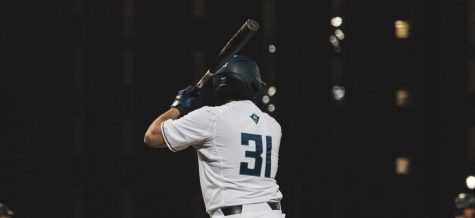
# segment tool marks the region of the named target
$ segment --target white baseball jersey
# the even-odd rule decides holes
[[[210,213],[221,207],[226,206],[249,204],[279,200],[283,198],[275,179],[278,167],[278,155],[281,137],[281,128],[277,121],[262,111],[252,102],[248,100],[242,101],[233,101],[221,106],[211,107],[206,106],[196,110],[177,120],[167,120],[161,124],[163,137],[169,149],[175,152],[182,150],[192,145],[197,150],[201,188],[207,212]]]

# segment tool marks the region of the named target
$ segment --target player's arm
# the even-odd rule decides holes
[[[175,120],[176,119],[180,116],[180,113],[178,109],[173,107],[164,113],[154,120],[147,130],[144,139],[144,143],[151,147],[158,148],[165,148],[166,146],[162,133],[161,127],[161,123],[167,120],[171,119]]]
[[[151,147],[158,148],[165,148],[166,144],[163,137],[161,126],[162,123],[167,120],[172,119],[174,120],[181,116],[183,116],[191,110],[193,101],[199,96],[198,90],[191,86],[184,89],[179,91],[176,97],[169,110],[162,114],[154,120],[147,130],[144,139],[144,143]]]

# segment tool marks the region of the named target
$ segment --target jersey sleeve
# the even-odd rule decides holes
[[[186,115],[181,118],[174,120],[169,120],[162,122],[161,127],[162,135],[167,146],[171,151],[176,152],[187,148],[192,145],[198,145],[202,144],[211,138],[211,128],[213,124],[213,120],[211,114],[210,107],[202,107]]]

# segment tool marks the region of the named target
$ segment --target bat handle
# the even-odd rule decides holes
[[[196,85],[197,88],[201,89],[203,87],[207,80],[208,80],[215,75],[209,71],[211,70],[208,70],[206,73],[200,80]]]

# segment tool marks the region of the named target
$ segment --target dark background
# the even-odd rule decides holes
[[[248,17],[261,23],[261,30],[241,52],[254,58],[261,68],[264,80],[278,92],[271,100],[277,110],[271,114],[282,124],[283,134],[277,180],[284,195],[283,206],[287,217],[453,217],[453,200],[458,192],[467,192],[464,179],[475,171],[475,90],[475,2],[471,0],[324,0],[320,1],[226,0],[124,0],[120,1],[66,0],[24,0],[0,2],[0,103],[2,112],[0,126],[0,201],[15,209],[18,218],[37,217],[86,218],[207,217],[201,197],[195,152],[192,148],[179,153],[148,148],[143,143],[143,135],[150,122],[168,108],[177,91],[197,80],[225,43]],[[343,16],[341,52],[336,52],[328,39],[335,29],[329,24],[333,16]],[[394,22],[401,19],[411,23],[410,39],[397,39],[394,34]],[[400,175],[395,172],[395,159],[402,156],[410,160],[410,174]],[[410,92],[410,104],[401,108],[396,103],[395,94],[400,88]],[[345,87],[345,99],[338,101],[333,98],[332,88],[335,84]],[[211,103],[210,92],[205,89],[200,103]],[[268,52],[268,44],[276,45],[276,53]]]

